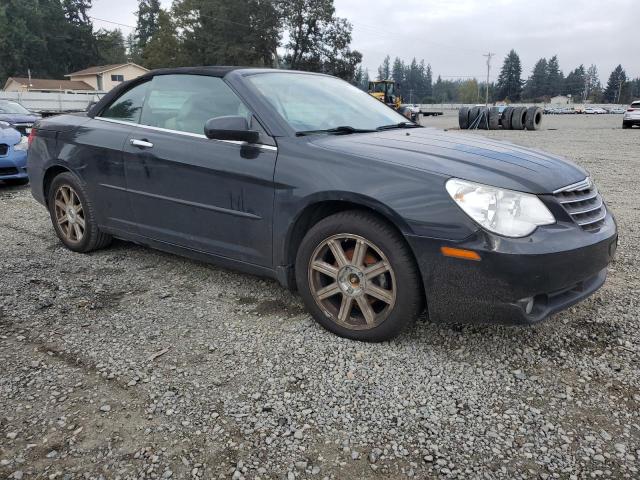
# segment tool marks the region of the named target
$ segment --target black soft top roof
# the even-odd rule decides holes
[[[97,115],[109,104],[124,91],[139,83],[141,83],[153,77],[161,75],[180,74],[202,75],[211,76],[222,78],[232,71],[242,70],[247,74],[251,74],[269,72],[293,72],[290,70],[286,70],[266,68],[231,66],[197,66],[193,67],[186,67],[155,69],[144,74],[132,80],[124,82],[119,85],[106,94],[103,98],[90,108],[87,114],[90,118]],[[294,73],[320,75],[316,73],[296,71]]]

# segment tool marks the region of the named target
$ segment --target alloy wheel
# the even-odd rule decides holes
[[[56,191],[54,199],[55,201],[55,217],[59,230],[66,240],[72,243],[76,243],[81,242],[85,234],[86,225],[84,211],[82,204],[75,190],[70,185],[61,185]]]
[[[354,330],[362,330],[375,328],[385,320],[393,309],[396,299],[396,286],[395,275],[390,262],[381,250],[374,244],[361,236],[350,234],[336,234],[322,241],[314,251],[309,262],[308,273],[310,290],[314,299],[320,308],[335,322],[343,327]]]

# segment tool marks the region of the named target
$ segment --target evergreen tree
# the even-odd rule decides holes
[[[521,75],[522,71],[520,59],[513,48],[505,58],[497,83],[498,97],[501,99],[507,99],[511,101],[516,101],[520,100],[523,83],[521,79]]]
[[[91,20],[89,17],[89,11],[92,4],[92,0],[62,0],[62,5],[64,13],[68,23],[66,37],[67,41],[65,49],[66,59],[67,63],[66,67],[67,73],[83,69],[93,65],[99,64],[100,58]]]
[[[392,65],[391,70],[391,78],[397,85],[397,94],[404,96],[406,95],[405,74],[405,66],[403,61],[398,57],[396,57]]]
[[[589,99],[593,101],[598,101],[601,94],[601,86],[598,73],[597,68],[593,63],[588,69],[585,78],[585,89],[583,97],[583,101]]]
[[[544,95],[551,96],[549,97],[564,94],[563,90],[564,76],[560,69],[558,60],[557,55],[552,56],[547,63],[547,87]]]
[[[536,62],[531,75],[528,79],[525,85],[523,95],[524,93],[525,98],[537,101],[541,99],[547,93],[546,88],[548,84],[548,66],[546,58],[541,58]]]
[[[176,67],[184,64],[181,53],[181,46],[178,40],[177,35],[176,27],[169,14],[163,10],[161,10],[158,17],[158,23],[157,28],[152,37],[149,38],[146,45],[141,54],[142,62],[149,69]]]
[[[586,71],[584,65],[581,65],[569,73],[565,79],[565,85],[564,90],[566,94],[570,94],[574,99],[578,100],[583,98],[585,90],[586,80]]]
[[[151,38],[159,28],[159,18],[161,10],[160,0],[138,0],[137,20],[136,27],[129,49],[129,54],[132,61],[139,63],[142,61],[142,52]]]
[[[378,71],[377,80],[386,80],[391,79],[391,74],[390,57],[388,54],[384,59],[382,64],[378,67]]]
[[[611,72],[605,89],[603,95],[604,101],[608,103],[616,103],[620,101],[621,95],[621,91],[626,81],[626,73],[620,64]]]
[[[124,37],[120,29],[112,30],[101,29],[95,32],[95,39],[97,47],[99,59],[99,63],[104,64],[112,64],[125,63],[127,60],[126,50]]]

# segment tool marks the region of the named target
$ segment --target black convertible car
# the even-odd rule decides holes
[[[291,71],[221,67],[155,70],[112,91],[86,114],[66,115],[40,120],[31,132],[28,167],[34,197],[48,208],[56,233],[69,249],[83,253],[105,246],[115,237],[277,279],[285,286],[299,291],[312,315],[326,328],[348,338],[376,341],[392,338],[425,309],[432,321],[533,323],[588,296],[602,285],[617,244],[616,224],[586,171],[568,161],[550,154],[476,136],[422,128],[355,87],[331,76]]]

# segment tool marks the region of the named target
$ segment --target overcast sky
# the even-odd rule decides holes
[[[354,27],[352,47],[362,52],[364,56],[363,63],[373,77],[386,54],[409,60],[415,56],[431,64],[435,75],[446,77],[486,77],[486,59],[482,55],[488,51],[496,54],[492,61],[492,81],[496,78],[505,56],[512,47],[517,51],[523,64],[523,78],[527,77],[537,59],[557,54],[564,74],[581,64],[596,64],[604,85],[616,64],[621,63],[630,77],[640,77],[640,45],[637,40],[640,7],[637,0],[441,0],[335,0],[337,14],[350,20]],[[135,25],[136,0],[93,0],[92,16],[129,25]],[[113,28],[113,24],[104,23],[94,20],[95,26]],[[172,0],[161,0],[164,7],[170,6]],[[121,27],[125,35],[131,30],[126,27]]]

